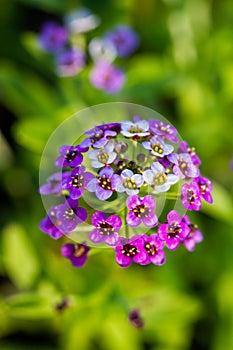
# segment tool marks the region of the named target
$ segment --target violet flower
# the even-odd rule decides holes
[[[86,152],[88,148],[84,148],[80,146],[79,145],[75,146],[64,145],[59,148],[59,153],[61,154],[55,161],[55,166],[62,168],[68,167],[75,167],[81,164],[83,160],[83,156],[82,156],[81,152]]]
[[[167,259],[163,250],[164,246],[164,242],[159,238],[158,234],[152,234],[148,236],[144,234],[140,236],[144,239],[144,251],[145,249],[147,255],[147,259],[142,263],[140,264],[146,265],[150,263],[152,263],[155,265],[163,265]]]
[[[178,138],[176,137],[177,131],[174,126],[171,125],[167,123],[159,121],[160,120],[149,120],[150,129],[155,135],[160,136],[170,141],[175,143],[178,142]]]
[[[168,160],[174,163],[173,170],[174,173],[182,179],[187,178],[194,178],[198,176],[199,176],[200,172],[198,168],[194,165],[190,156],[188,153],[181,153],[177,154],[173,153],[174,154],[170,154],[167,156]]]
[[[143,147],[146,149],[150,150],[152,154],[158,157],[163,157],[173,152],[174,148],[173,146],[169,144],[165,144],[163,140],[159,137],[157,136],[153,136],[150,140],[149,142],[142,142]]]
[[[115,132],[117,131],[109,129],[103,130],[100,126],[96,126],[96,127],[90,130],[85,132],[86,135],[89,136],[89,137],[83,140],[80,145],[82,147],[87,147],[91,146],[95,148],[100,148],[105,146],[108,142],[109,138],[114,137],[115,137],[117,133]]]
[[[129,211],[126,217],[126,221],[128,225],[132,227],[136,227],[140,225],[142,222],[145,226],[149,227],[153,227],[157,225],[158,221],[158,219],[154,212],[156,205],[155,199],[152,195],[148,195],[142,198],[136,195],[132,195],[127,198],[126,204],[129,209]]]
[[[91,165],[95,168],[100,168],[106,165],[108,165],[112,163],[115,159],[117,155],[116,152],[112,151],[114,150],[114,144],[113,142],[109,142],[103,149],[99,150],[93,150],[88,153],[88,156],[91,160],[92,158]]]
[[[57,74],[62,77],[67,77],[77,75],[83,68],[85,64],[85,56],[83,51],[79,49],[66,49],[68,50],[62,52],[57,55],[56,60],[56,66]]]
[[[147,260],[147,255],[144,249],[144,242],[143,238],[135,236],[131,238],[130,238],[127,243],[122,244],[115,247],[116,255],[116,263],[123,267],[128,267],[133,261],[139,264],[143,264],[143,262]]]
[[[130,323],[136,328],[143,328],[144,324],[144,322],[138,310],[133,310],[129,313],[128,318]]]
[[[89,172],[85,172],[85,167],[83,166],[79,166],[73,170],[66,179],[66,181],[63,181],[63,189],[65,189],[69,190],[69,194],[71,199],[75,200],[81,197],[85,189],[87,184],[90,180],[94,178],[93,174]]]
[[[182,203],[185,208],[189,210],[200,210],[202,205],[199,188],[196,182],[192,182],[189,184],[183,184],[181,188],[182,198]]]
[[[60,224],[59,229],[64,233],[73,231],[79,223],[85,221],[87,217],[87,213],[85,209],[80,207],[78,207],[78,202],[79,201],[68,198],[66,202],[57,206],[57,218],[60,222]]]
[[[135,117],[134,118],[134,122],[129,121],[127,120],[122,122],[121,125],[121,134],[126,137],[136,137],[134,136],[141,137],[147,136],[151,133],[147,130],[149,130],[149,125],[148,121],[144,120],[139,120],[139,118]]]
[[[41,47],[46,51],[51,52],[53,53],[58,51],[63,48],[68,38],[68,34],[67,29],[62,26],[57,24],[58,23],[50,22],[46,22],[48,23],[44,23],[44,24],[39,35],[39,42]]]
[[[125,75],[122,70],[121,70],[110,63],[106,61],[97,61],[93,69],[90,74],[90,80],[93,86],[110,94],[113,94],[118,92],[122,88],[125,81]]]
[[[57,216],[58,208],[59,210],[58,206],[56,206],[49,209],[48,216],[41,221],[39,225],[40,230],[45,233],[50,235],[50,237],[56,240],[63,236],[63,232],[60,230],[61,222],[58,218]]]
[[[92,216],[92,225],[96,228],[90,232],[89,237],[90,240],[95,243],[100,243],[104,242],[111,246],[115,246],[118,242],[119,238],[118,232],[122,225],[122,222],[120,217],[116,215],[112,215],[108,217],[103,213],[101,212],[95,212]]]
[[[62,256],[70,260],[73,266],[77,267],[81,267],[85,264],[87,259],[87,255],[90,249],[85,243],[79,244],[67,243],[61,247],[61,252]]]
[[[126,192],[127,195],[131,195],[139,193],[139,189],[140,187],[144,182],[143,176],[139,174],[134,174],[131,170],[127,169],[126,169],[122,171],[120,175],[121,177],[121,181],[118,185],[116,189],[119,192]]]
[[[155,162],[151,165],[151,169],[148,169],[144,171],[143,176],[144,180],[153,188],[158,192],[165,192],[169,190],[171,185],[176,183],[179,179],[179,177],[173,174],[167,174],[165,169],[159,162]]]
[[[188,216],[185,215],[182,219],[183,222],[188,226],[190,231],[188,235],[183,241],[183,243],[187,250],[191,252],[194,251],[196,243],[199,243],[203,241],[203,236],[200,230],[199,231],[197,225],[193,225],[190,221],[188,217]]]
[[[207,202],[211,204],[213,203],[213,199],[211,194],[212,188],[212,183],[209,179],[205,177],[199,176],[199,177],[195,179],[195,181],[199,187],[200,191],[200,194],[203,199]]]
[[[191,148],[189,147],[187,142],[185,141],[183,141],[179,143],[179,147],[182,153],[188,153],[190,156],[194,165],[198,165],[197,166],[201,164],[201,160],[200,159],[195,152],[195,148],[193,147]]]
[[[90,181],[87,185],[87,190],[91,192],[95,192],[97,197],[101,200],[103,201],[107,199],[112,195],[113,191],[115,191],[119,185],[121,181],[121,177],[119,175],[115,174],[114,173],[113,169],[109,167],[104,167],[106,168],[102,169],[98,175],[98,178],[95,178]]]
[[[185,238],[189,235],[190,231],[190,230],[186,223],[182,221],[182,219],[178,213],[174,210],[171,210],[167,216],[168,223],[161,224],[158,228],[158,236],[160,240],[165,241],[167,248],[171,250],[175,250]]]
[[[70,172],[59,172],[52,174],[47,180],[47,184],[42,185],[39,189],[39,193],[44,195],[49,194],[60,194],[62,191],[62,182],[66,180],[70,173]]]
[[[134,52],[138,45],[139,41],[138,35],[128,26],[126,25],[118,25],[112,30],[106,33],[105,38],[107,40],[112,43],[116,49],[119,57],[126,57],[130,55]]]

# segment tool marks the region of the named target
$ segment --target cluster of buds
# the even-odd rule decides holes
[[[104,91],[108,93],[117,93],[122,87],[125,81],[125,73],[112,63],[118,57],[128,57],[135,51],[138,45],[138,36],[128,25],[120,24],[103,34],[102,37],[95,37],[87,43],[87,39],[85,33],[96,28],[100,22],[99,17],[93,14],[87,9],[81,9],[68,14],[64,19],[64,24],[60,24],[53,22],[44,23],[38,38],[39,43],[41,48],[54,56],[57,74],[62,77],[75,76],[81,72],[86,67],[91,70],[89,77],[91,84],[96,88]],[[88,59],[92,59],[94,64]]]
[[[163,265],[166,260],[164,249],[175,250],[182,244],[190,251],[194,250],[195,244],[203,240],[203,235],[196,225],[192,223],[186,213],[188,211],[197,211],[201,209],[203,199],[209,203],[214,202],[211,195],[212,187],[211,181],[205,177],[201,176],[199,167],[201,162],[194,149],[189,147],[186,141],[179,141],[176,128],[168,123],[155,119],[142,120],[136,115],[133,121],[126,120],[120,123],[111,123],[99,125],[85,132],[78,144],[60,146],[59,155],[53,164],[60,169],[49,177],[46,183],[40,187],[40,193],[44,195],[53,194],[62,198],[63,202],[49,209],[47,217],[40,222],[40,229],[56,240],[65,235],[69,237],[76,231],[78,243],[68,243],[62,246],[62,255],[70,260],[74,266],[80,267],[85,264],[90,247],[108,247],[115,252],[117,264],[123,267],[127,267],[133,262],[142,265],[154,264]],[[78,235],[85,223],[88,229],[84,240],[82,235]],[[167,210],[166,203],[171,200],[176,201],[173,210],[170,205]],[[166,219],[160,222],[160,218],[166,216]],[[179,203],[181,210],[176,210]]]

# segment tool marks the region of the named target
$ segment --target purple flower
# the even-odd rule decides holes
[[[106,33],[106,34],[105,38],[113,44],[117,51],[119,57],[124,57],[131,55],[134,52],[138,45],[139,41],[138,36],[129,26],[125,25],[118,25],[112,30]]]
[[[193,178],[199,176],[200,172],[198,168],[194,165],[190,156],[188,153],[183,153],[175,154],[175,153],[167,156],[168,160],[175,164],[173,167],[173,172],[182,179],[185,178]]]
[[[119,69],[108,62],[104,61],[98,61],[94,67],[90,74],[90,80],[94,87],[95,87],[108,93],[117,93],[122,87],[125,81],[125,74]]]
[[[74,230],[78,224],[86,220],[87,216],[87,212],[84,208],[78,207],[78,202],[77,200],[67,199],[68,200],[64,203],[57,206],[57,218],[60,222],[60,226],[59,227],[62,232],[70,232]]]
[[[126,137],[136,137],[134,136],[141,137],[147,136],[151,133],[147,130],[149,130],[149,123],[145,120],[138,120],[138,118],[134,117],[134,122],[129,121],[127,120],[122,122],[121,125],[121,134]]]
[[[85,64],[85,56],[83,51],[79,49],[69,49],[67,50],[62,52],[58,54],[56,58],[57,74],[62,77],[66,77],[73,76],[79,73],[83,68]]]
[[[77,199],[81,197],[87,184],[90,180],[94,178],[93,174],[89,172],[85,172],[85,167],[83,166],[79,166],[73,170],[69,175],[70,175],[63,184],[63,188],[69,190],[69,194],[71,198],[73,200]]]
[[[176,137],[177,131],[173,126],[164,122],[162,122],[158,120],[149,120],[150,128],[150,129],[155,135],[164,137],[166,139],[176,143],[177,141],[178,143],[178,138]]]
[[[192,182],[189,184],[183,184],[181,189],[182,197],[182,203],[185,208],[189,210],[200,210],[202,205],[199,188],[196,182]]]
[[[109,245],[114,246],[118,243],[119,237],[118,232],[122,225],[122,222],[120,217],[116,215],[112,215],[108,217],[105,214],[101,212],[95,212],[92,216],[92,223],[94,227],[95,225],[95,229],[90,232],[89,237],[92,242],[96,243],[100,243],[104,242],[108,244]]]
[[[100,168],[106,165],[108,165],[112,163],[115,159],[117,154],[113,151],[114,147],[114,143],[113,142],[109,142],[103,149],[99,150],[93,150],[88,153],[88,157],[91,159],[92,159],[91,165],[95,168]]]
[[[201,232],[200,230],[199,232],[197,225],[194,225],[192,224],[187,216],[184,216],[182,220],[188,226],[190,231],[188,235],[183,241],[183,243],[187,249],[187,250],[192,252],[195,248],[195,244],[203,241],[203,236]]]
[[[83,160],[83,156],[82,156],[81,152],[84,152],[88,149],[83,148],[78,145],[79,146],[74,146],[64,145],[59,148],[59,153],[62,155],[58,157],[55,162],[55,166],[62,168],[68,167],[75,167],[81,164]]]
[[[58,206],[50,208],[50,209],[48,213],[48,216],[41,221],[39,227],[41,231],[45,233],[50,235],[52,238],[56,240],[63,236],[63,232],[59,229],[61,224],[61,222],[58,218],[57,216]]]
[[[148,169],[144,171],[143,176],[144,180],[152,187],[158,192],[164,192],[168,191],[171,185],[176,183],[179,179],[179,177],[173,174],[167,174],[164,167],[158,162],[154,162],[151,166],[151,169]]]
[[[43,26],[39,35],[39,42],[41,46],[45,51],[52,52],[56,52],[64,47],[65,44],[68,38],[68,34],[67,29],[53,22],[48,22],[43,25]]]
[[[128,318],[129,320],[132,325],[136,328],[143,328],[144,324],[144,322],[140,315],[139,311],[137,310],[133,310],[129,313]]]
[[[47,184],[42,185],[39,189],[39,193],[44,195],[47,194],[57,194],[61,193],[62,189],[62,182],[69,176],[70,172],[59,172],[52,174],[47,180]]]
[[[87,190],[91,192],[95,192],[97,197],[101,200],[105,200],[109,198],[112,194],[114,190],[118,187],[120,182],[121,182],[121,178],[119,175],[115,174],[114,173],[113,169],[109,167],[106,167],[100,171],[98,178],[95,178],[90,181],[87,185]]]
[[[139,193],[139,189],[140,187],[144,182],[143,176],[139,174],[134,174],[131,170],[127,169],[126,169],[121,172],[121,181],[118,185],[116,189],[119,192],[125,192],[129,195],[131,195]]]
[[[147,260],[147,255],[144,249],[144,240],[142,237],[138,236],[134,236],[126,243],[119,245],[115,247],[116,255],[116,261],[120,266],[124,267],[128,267],[133,261],[139,264],[143,264],[143,262]]]
[[[200,159],[195,152],[195,148],[193,147],[191,148],[189,147],[187,142],[185,141],[183,141],[179,143],[179,147],[181,151],[181,152],[186,153],[188,153],[190,156],[194,165],[199,165],[201,164],[201,160]]]
[[[163,140],[159,137],[157,136],[153,136],[150,140],[149,142],[142,142],[143,147],[146,149],[150,150],[152,154],[158,157],[163,157],[173,152],[174,148],[173,146],[169,144],[165,144]]]
[[[211,204],[213,203],[213,199],[211,193],[212,189],[212,185],[211,181],[207,178],[200,176],[199,177],[195,179],[198,185],[200,190],[200,194],[203,199],[207,202]]]
[[[62,256],[70,260],[73,266],[77,267],[81,267],[85,264],[87,259],[87,255],[90,249],[85,243],[81,244],[82,243],[78,244],[68,243],[61,247],[61,252]]]
[[[162,265],[165,263],[166,259],[165,254],[163,250],[164,246],[164,242],[161,240],[157,234],[152,234],[149,236],[145,235],[141,235],[141,236],[144,240],[144,250],[146,251],[147,257],[147,259],[141,264],[146,265],[152,263],[155,265]]]
[[[112,130],[105,129],[105,130],[100,126],[96,126],[96,127],[90,130],[85,132],[85,134],[89,136],[89,137],[83,140],[80,145],[82,147],[87,147],[92,146],[95,148],[99,148],[103,147],[107,144],[110,137],[113,137],[117,135],[116,131]]]
[[[187,226],[185,222],[182,221],[182,219],[178,213],[174,210],[171,210],[167,216],[168,223],[161,224],[158,229],[158,235],[161,240],[166,242],[167,247],[171,250],[175,250],[185,238],[189,235],[190,231],[189,227]]]
[[[154,212],[156,205],[155,199],[153,196],[149,195],[145,196],[144,198],[140,198],[140,197],[136,195],[132,195],[127,198],[126,204],[130,211],[128,213],[126,217],[126,221],[128,225],[132,227],[136,227],[140,225],[142,222],[145,226],[149,227],[153,227],[157,225],[158,221],[157,217]]]

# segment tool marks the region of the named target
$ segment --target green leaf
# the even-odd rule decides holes
[[[16,223],[12,223],[3,229],[3,235],[2,239],[3,247],[3,261],[5,269],[14,284],[19,288],[29,288],[34,284],[35,280],[38,276],[40,271],[40,267],[32,245],[29,240],[22,226]]]

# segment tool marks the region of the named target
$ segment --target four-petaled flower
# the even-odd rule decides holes
[[[167,218],[168,222],[160,225],[158,228],[158,234],[159,238],[163,241],[165,241],[167,248],[171,250],[175,250],[185,238],[189,235],[190,231],[190,230],[186,223],[182,221],[182,219],[178,213],[174,210],[171,210],[167,216]]]
[[[147,258],[147,254],[144,248],[144,240],[142,237],[138,236],[139,237],[135,236],[130,239],[129,239],[127,243],[122,244],[118,245],[115,247],[116,255],[116,261],[120,266],[124,267],[128,267],[133,261],[139,264],[143,264],[144,260],[145,262]]]
[[[152,262],[153,264],[158,265],[162,265],[165,263],[166,259],[165,254],[163,250],[164,246],[164,242],[159,238],[158,234],[151,234],[149,237],[145,234],[140,236],[144,239],[144,251],[145,249],[147,255],[147,259],[142,263],[140,264],[145,265],[146,265]]]
[[[95,178],[93,174],[89,172],[85,172],[85,167],[83,166],[79,166],[76,168],[71,172],[69,177],[64,181],[63,182],[63,189],[65,189],[69,190],[69,194],[71,199],[77,199],[81,197],[87,184],[91,179]]]
[[[68,198],[66,202],[57,206],[57,218],[60,222],[59,228],[63,233],[68,232],[70,232],[74,230],[78,224],[86,220],[87,216],[87,212],[84,208],[78,207],[78,202],[79,201]]]
[[[57,207],[59,206],[56,206],[49,209],[48,216],[41,220],[40,224],[39,225],[40,230],[45,233],[50,235],[51,237],[52,238],[56,240],[63,236],[63,232],[60,229],[61,221],[58,219],[57,214],[59,208]]]
[[[150,150],[151,154],[152,154],[158,157],[163,157],[173,152],[174,148],[173,146],[169,144],[165,144],[163,140],[159,137],[157,136],[153,136],[150,140],[149,142],[143,142],[142,144],[144,148]]]
[[[113,151],[115,146],[113,142],[109,142],[103,149],[93,150],[88,153],[88,156],[91,160],[92,158],[91,165],[95,168],[100,168],[106,165],[108,165],[112,163],[115,159],[117,154]]]
[[[130,169],[126,169],[122,171],[120,175],[121,177],[121,181],[117,187],[116,190],[119,192],[125,192],[129,195],[131,195],[139,193],[139,189],[140,187],[144,182],[143,176],[139,174],[134,174],[133,171],[129,170]]]
[[[165,169],[159,162],[155,162],[151,165],[151,169],[148,169],[144,171],[143,176],[144,180],[153,188],[158,192],[164,192],[168,190],[172,184],[175,184],[179,179],[179,177],[173,174],[167,174]]]
[[[136,119],[134,116],[134,122],[129,121],[127,120],[122,122],[121,125],[121,134],[126,137],[136,137],[134,136],[141,137],[147,136],[150,134],[149,129],[149,125],[148,121],[144,120],[138,120],[137,116]]]
[[[81,267],[85,264],[87,259],[87,255],[90,249],[91,248],[84,243],[79,243],[75,244],[71,243],[67,243],[61,247],[61,252],[62,256],[70,260],[73,266],[77,267]]]
[[[59,148],[59,153],[61,154],[55,161],[55,166],[62,168],[68,167],[75,167],[81,164],[83,160],[83,156],[82,156],[81,152],[86,152],[87,150],[88,149],[80,146],[81,145],[74,146],[64,145]]]
[[[200,176],[199,177],[195,179],[195,181],[199,187],[200,191],[200,194],[203,199],[207,202],[211,204],[213,203],[213,199],[211,193],[212,189],[212,185],[211,181],[207,178]]]
[[[190,221],[188,217],[188,216],[185,215],[182,219],[183,222],[188,226],[190,231],[188,235],[183,241],[183,243],[187,250],[192,252],[195,248],[195,244],[203,241],[203,236],[200,230],[199,231],[197,225],[193,225]]]
[[[153,227],[157,225],[158,221],[157,217],[154,212],[156,206],[156,202],[154,197],[150,195],[145,196],[144,198],[140,198],[140,197],[136,195],[132,195],[128,197],[126,202],[129,209],[129,211],[126,217],[126,221],[128,225],[132,227],[136,227],[140,225],[142,222],[145,226],[149,227]]]
[[[100,243],[104,242],[111,246],[115,246],[118,242],[119,241],[119,237],[118,232],[122,225],[122,222],[120,217],[116,215],[112,215],[108,217],[103,213],[101,212],[95,212],[92,216],[92,223],[95,228],[90,232],[89,237],[92,242],[96,243]]]
[[[160,120],[149,120],[150,130],[156,135],[161,136],[166,139],[176,143],[177,141],[178,143],[178,138],[176,137],[177,131],[173,126],[167,123],[159,121]]]
[[[199,188],[196,182],[192,182],[189,184],[183,184],[181,188],[182,198],[182,203],[185,208],[189,210],[200,210],[202,205]]]
[[[65,181],[70,174],[70,172],[58,172],[53,174],[47,179],[47,183],[39,187],[39,193],[44,195],[47,194],[57,194],[61,193],[62,189],[62,185],[63,181]]]
[[[116,131],[112,130],[103,130],[103,128],[96,126],[98,127],[96,127],[89,131],[86,131],[85,134],[89,136],[89,137],[82,141],[80,145],[82,147],[87,147],[92,146],[95,148],[100,148],[106,145],[110,137],[114,137],[117,134]]]
[[[185,141],[183,141],[179,143],[179,147],[182,153],[189,153],[190,156],[194,165],[199,165],[201,164],[201,160],[200,159],[197,155],[195,151],[195,148],[193,147],[189,147],[187,142]]]
[[[97,178],[92,179],[87,185],[87,190],[91,192],[95,192],[97,197],[101,200],[103,201],[109,198],[112,194],[118,187],[121,181],[121,177],[119,175],[115,174],[114,173],[113,169],[109,167],[106,167],[100,171]]]
[[[188,153],[182,153],[176,154],[174,153],[167,156],[168,160],[174,163],[173,170],[174,173],[182,179],[187,178],[194,178],[198,176],[200,172],[198,168],[193,164],[191,157]]]

